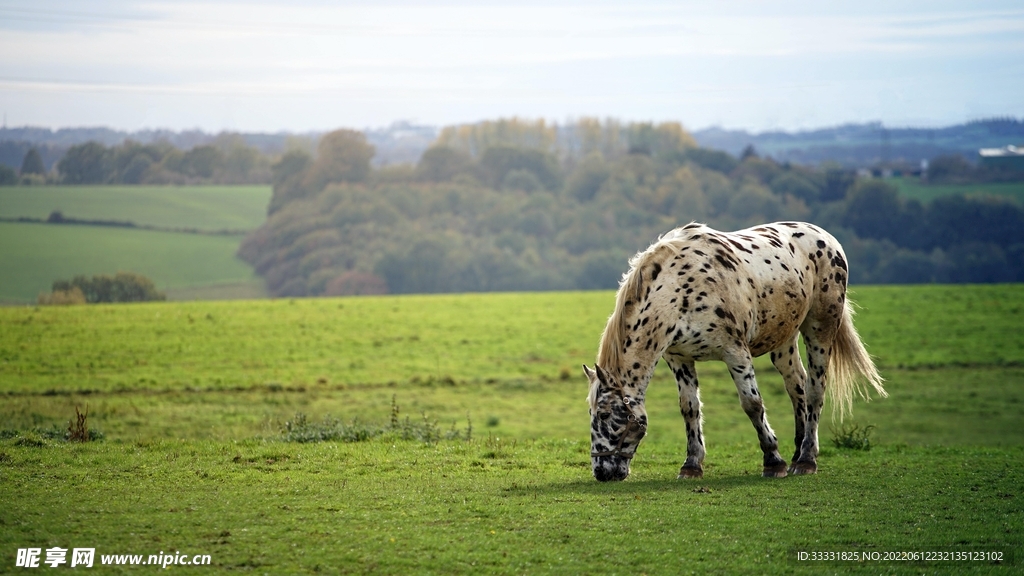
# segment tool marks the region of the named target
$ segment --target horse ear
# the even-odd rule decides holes
[[[602,368],[599,365],[595,364],[595,368],[597,373],[597,376],[601,383],[605,385],[609,385],[610,379],[608,376],[606,371]]]
[[[583,367],[584,372],[590,383],[593,384],[598,378],[597,373],[589,368],[584,364]]]

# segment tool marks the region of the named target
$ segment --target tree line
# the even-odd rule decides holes
[[[895,188],[883,181],[863,178],[838,166],[806,167],[776,162],[749,149],[739,157],[699,147],[680,125],[585,120],[563,127],[512,119],[445,129],[416,165],[372,168],[373,149],[360,132],[341,130],[322,137],[315,155],[299,149],[287,153],[271,166],[273,194],[266,223],[244,240],[239,252],[265,278],[271,293],[280,296],[428,292],[615,288],[629,256],[672,228],[697,220],[727,231],[778,220],[808,220],[827,228],[843,242],[851,262],[851,281],[864,283],[1024,281],[1024,211],[1008,199],[951,197],[928,204],[902,200]]]
[[[121,144],[108,147],[98,142],[88,142],[70,147],[51,172],[47,171],[38,150],[34,148],[28,149],[19,172],[0,164],[0,185],[26,185],[50,183],[79,185],[120,184],[240,184],[269,182],[272,158],[249,145],[238,135],[222,134],[211,143],[182,150],[167,142],[143,144],[129,140]]]

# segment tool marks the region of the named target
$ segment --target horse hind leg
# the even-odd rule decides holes
[[[792,460],[795,464],[799,459],[805,434],[807,410],[806,399],[807,373],[801,361],[798,343],[799,334],[795,333],[789,341],[771,352],[770,358],[776,368],[783,377],[786,389],[793,406],[795,425],[794,445],[795,449]],[[789,471],[790,474],[799,474],[800,472],[791,467]]]
[[[699,392],[699,386],[694,363],[674,356],[668,353],[664,357],[676,378],[679,395],[680,412],[685,422],[687,437],[687,457],[679,472],[678,479],[703,477],[703,469],[702,465],[705,455],[705,448],[702,427],[701,403]]]
[[[726,355],[725,361],[728,366],[738,392],[741,405],[757,432],[761,449],[764,455],[763,464],[763,477],[785,477],[787,473],[787,465],[779,453],[777,437],[768,423],[763,401],[756,384],[756,380],[751,357],[749,351],[743,350]]]
[[[834,336],[834,330],[822,325],[810,325],[803,333],[808,356],[808,372],[805,403],[804,431],[798,451],[798,455],[792,463],[789,471],[793,474],[814,474],[817,470],[816,459],[819,451],[818,430],[825,394],[827,374]]]

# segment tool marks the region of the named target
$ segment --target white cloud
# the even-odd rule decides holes
[[[14,117],[48,125],[54,113],[32,103],[31,94],[47,94],[46,103],[83,95],[128,101],[187,94],[194,116],[215,117],[194,107],[217,109],[225,98],[238,100],[237,110],[252,109],[251,119],[234,114],[231,121],[261,129],[315,126],[313,103],[331,99],[347,112],[323,112],[326,122],[387,121],[411,115],[404,110],[430,110],[422,120],[438,123],[475,120],[466,114],[562,116],[593,113],[631,118],[674,117],[697,126],[728,114],[762,126],[780,122],[795,126],[807,110],[819,110],[822,123],[904,116],[924,107],[914,99],[915,85],[942,92],[949,121],[988,86],[1007,87],[1006,73],[1019,73],[1024,47],[1024,10],[995,4],[967,9],[926,2],[901,12],[888,4],[865,2],[838,7],[813,4],[777,7],[763,3],[691,4],[581,3],[524,5],[517,3],[239,3],[225,2],[87,3],[46,2],[26,8],[0,2],[0,102]],[[899,111],[885,105],[865,106],[864,87],[879,90],[890,81],[908,95]],[[102,105],[92,115],[79,101],[80,123],[106,123],[125,127]],[[1024,108],[1012,104],[991,114],[1024,114]],[[188,109],[163,113],[160,118],[187,118]],[[173,100],[160,100],[160,106],[175,106]],[[1023,84],[1020,73],[1010,87]]]

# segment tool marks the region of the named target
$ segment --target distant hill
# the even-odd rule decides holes
[[[47,170],[51,169],[70,147],[92,141],[109,147],[120,145],[129,140],[144,144],[165,141],[183,150],[212,143],[221,133],[205,132],[198,130],[175,131],[167,130],[142,130],[130,132],[98,127],[52,129],[35,127],[2,127],[0,131],[0,164],[19,169],[26,153],[32,146],[39,150]],[[417,125],[399,120],[386,128],[365,128],[364,133],[377,152],[372,162],[378,166],[403,163],[415,164],[422,153],[436,137],[439,131],[436,127]],[[289,139],[306,139],[311,151],[324,132],[237,133],[247,145],[269,155],[277,155],[285,150]]]
[[[979,148],[1003,147],[1009,144],[1024,145],[1024,121],[1011,118],[997,118],[940,128],[894,128],[878,123],[852,124],[829,128],[791,132],[776,131],[757,133],[713,127],[691,132],[699,146],[726,151],[737,158],[748,145],[753,145],[758,154],[769,156],[778,161],[812,166],[828,161],[852,168],[875,166],[881,163],[909,163],[915,165],[922,160],[956,153],[974,162]],[[118,145],[129,139],[143,144],[159,141],[166,141],[183,150],[212,142],[219,134],[193,130],[177,132],[166,130],[119,131],[107,128],[67,128],[56,130],[32,127],[10,128],[0,128],[0,163],[18,169],[29,147],[37,146],[48,170],[59,160],[70,146],[94,140],[108,146]],[[383,128],[367,128],[362,132],[377,151],[372,161],[375,166],[406,163],[415,164],[441,131],[437,127],[401,121]],[[311,149],[325,132],[238,133],[247,144],[271,155],[282,153],[289,138],[309,139]]]
[[[691,132],[701,146],[725,151],[737,156],[749,145],[753,145],[758,154],[770,156],[777,161],[809,165],[830,161],[852,168],[872,166],[882,163],[918,163],[923,159],[930,159],[943,155],[960,155],[974,162],[980,148],[1002,147],[1011,144],[1024,144],[1024,122],[1011,118],[981,120],[953,126],[932,129],[887,127],[880,123],[857,124],[791,133],[778,131],[753,134],[742,130],[726,130],[715,127]]]

